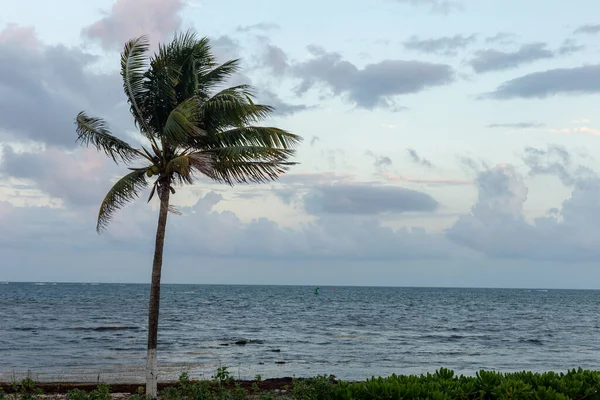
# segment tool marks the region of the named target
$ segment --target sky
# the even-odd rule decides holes
[[[137,134],[125,100],[118,71],[120,52],[126,40],[146,33],[154,48],[187,28],[209,38],[219,62],[239,57],[243,68],[228,84],[252,84],[259,102],[274,106],[277,112],[263,124],[277,126],[303,136],[294,167],[275,184],[228,186],[201,179],[192,187],[180,188],[172,199],[183,215],[169,215],[163,270],[164,283],[571,288],[600,289],[600,119],[597,115],[600,90],[600,4],[595,0],[503,0],[374,0],[370,2],[325,1],[108,0],[60,1],[60,19],[55,4],[37,0],[22,2],[0,1],[0,281],[103,282],[149,282],[158,204],[145,202],[146,195],[120,211],[103,235],[94,231],[99,204],[112,185],[127,170],[93,149],[77,145],[74,118],[80,110],[107,120],[116,136],[135,142]]]

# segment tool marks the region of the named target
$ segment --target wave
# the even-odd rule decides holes
[[[135,326],[99,326],[97,327],[78,327],[70,328],[71,330],[84,331],[112,331],[133,330],[138,330],[142,328]]]
[[[543,344],[542,340],[538,339],[520,339],[519,342],[524,343],[532,344],[537,345],[543,345]]]

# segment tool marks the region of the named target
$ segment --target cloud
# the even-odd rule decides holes
[[[373,158],[373,164],[378,171],[383,171],[388,169],[392,167],[393,164],[391,159],[388,157],[374,154],[371,150],[365,152],[365,156],[366,155]]]
[[[425,178],[411,177],[388,172],[381,172],[376,174],[386,181],[395,182],[404,182],[427,185],[428,186],[434,186],[438,187],[443,186],[465,186],[472,185],[473,181],[469,180],[457,179],[433,178]]]
[[[424,193],[399,187],[358,184],[333,184],[315,186],[304,196],[304,204],[307,212],[314,215],[330,214],[373,215],[392,213],[415,212],[434,212],[438,207],[438,202],[429,195]]]
[[[377,107],[395,107],[393,100],[395,96],[416,93],[432,87],[446,85],[454,81],[455,73],[449,65],[416,61],[386,60],[359,68],[345,59],[339,54],[314,47],[310,49],[313,55],[312,59],[291,65],[290,70],[293,75],[301,80],[296,90],[298,94],[303,94],[313,87],[321,84],[332,91],[333,95],[344,95],[359,107],[367,109],[373,109]]]
[[[600,24],[586,24],[588,25],[583,25],[575,29],[573,33],[576,34],[590,34],[592,35],[600,33]]]
[[[528,190],[521,177],[512,166],[502,165],[480,171],[476,179],[479,195],[476,203],[469,214],[461,216],[453,226],[446,231],[446,237],[457,244],[485,254],[491,258],[574,262],[598,260],[600,256],[600,219],[597,210],[600,205],[600,181],[594,174],[580,177],[574,180],[572,175],[559,168],[555,165],[570,165],[570,158],[563,149],[555,147],[547,150],[534,149],[527,152],[536,159],[527,161],[536,174],[541,173],[567,177],[573,188],[571,196],[563,202],[559,209],[554,208],[549,210],[547,216],[535,218],[533,223],[528,223],[523,216],[523,206],[527,198]],[[550,154],[555,161],[541,161]]]
[[[166,41],[171,39],[174,33],[180,29],[182,21],[180,13],[186,5],[182,0],[116,0],[110,11],[104,12],[105,16],[82,30],[82,36],[99,42],[103,49],[120,51],[127,40],[146,34],[154,45],[160,41]]]
[[[477,51],[474,58],[469,61],[469,63],[476,73],[481,73],[504,70],[513,69],[525,64],[544,59],[552,58],[555,56],[553,52],[547,49],[547,45],[543,43],[529,43],[521,46],[518,50],[510,52],[499,51],[490,49]]]
[[[470,213],[460,217],[454,225],[446,231],[446,236],[456,243],[484,253],[492,257],[505,258],[518,257],[532,251],[538,251],[530,248],[532,244],[528,239],[535,236],[534,228],[527,224],[522,216],[523,205],[527,198],[528,190],[523,181],[512,166],[500,165],[491,169],[480,172],[476,179],[478,198]]]
[[[214,207],[224,202],[223,196],[209,191],[191,207],[181,207],[183,217],[172,216],[168,221],[165,255],[172,260],[187,256],[196,258],[200,255],[220,259],[235,258],[267,260],[272,259],[363,260],[439,259],[466,253],[439,235],[428,234],[425,230],[418,228],[403,228],[395,230],[384,226],[370,214],[353,214],[349,217],[339,214],[318,216],[313,222],[302,224],[296,229],[287,229],[266,218],[257,218],[247,222],[240,220],[232,211],[216,211]],[[157,213],[141,201],[122,209],[115,217],[115,221],[104,235],[98,236],[94,232],[95,213],[61,209],[15,207],[6,203],[0,203],[0,216],[3,226],[14,226],[15,230],[0,230],[0,249],[28,249],[35,245],[36,251],[45,254],[68,251],[72,257],[79,253],[98,256],[104,253],[114,254],[125,251],[151,255]],[[393,213],[399,208],[392,205]],[[147,257],[137,256],[145,262]],[[400,199],[406,201],[405,196],[400,195]],[[375,201],[383,202],[376,196]],[[391,195],[384,193],[384,198]]]
[[[536,98],[540,99],[561,94],[581,95],[586,94],[594,94],[600,92],[600,64],[588,65],[579,67],[554,69],[529,74],[505,82],[494,91],[481,97],[502,100],[518,98]]]
[[[260,22],[262,23],[251,24],[253,25],[238,26],[236,30],[239,32],[262,31],[265,31],[281,29],[279,25],[274,23]]]
[[[435,13],[444,14],[448,14],[454,11],[458,11],[464,9],[461,3],[455,1],[445,0],[393,0],[398,3],[405,4],[418,7],[418,6],[429,7],[431,12]]]
[[[524,151],[523,161],[528,168],[530,176],[541,175],[547,175],[556,176],[564,185],[571,186],[578,182],[588,180],[592,180],[597,178],[597,174],[587,167],[580,165],[574,163],[571,155],[564,147],[555,145],[549,145],[546,149],[542,149],[530,147],[526,147]]]
[[[303,104],[294,104],[288,103],[284,101],[274,92],[267,89],[263,89],[259,91],[257,96],[258,100],[263,103],[274,107],[274,115],[282,116],[289,116],[295,114],[299,112],[310,110],[316,108],[316,106],[311,106]]]
[[[108,119],[115,131],[123,131],[132,127],[133,125],[124,102],[121,80],[118,74],[104,74],[92,72],[90,67],[97,61],[97,57],[76,48],[68,48],[62,45],[46,46],[37,39],[32,29],[11,26],[0,33],[0,140],[34,141],[74,148],[76,136],[73,121],[78,112],[84,109],[95,115],[101,115]]]
[[[459,49],[464,49],[476,40],[476,35],[474,34],[468,36],[458,35],[426,39],[420,39],[416,36],[411,36],[408,40],[403,43],[404,48],[419,51],[425,53],[445,55],[455,55]]]
[[[488,43],[511,44],[514,43],[515,40],[517,36],[516,34],[507,32],[500,32],[495,35],[487,37],[486,36],[485,42]]]
[[[551,129],[550,132],[555,133],[577,134],[598,135],[600,135],[600,129],[595,129],[584,126],[580,126],[582,127],[571,128],[555,129]]]
[[[538,128],[546,126],[544,124],[532,122],[519,122],[517,123],[496,123],[487,125],[488,128],[501,128],[522,129]]]
[[[285,52],[279,47],[271,44],[267,44],[264,48],[263,61],[264,65],[268,67],[271,71],[278,75],[284,74],[289,67],[288,58]]]
[[[7,24],[4,28],[4,30],[0,32],[0,45],[17,45],[30,51],[34,50],[38,50],[41,44],[37,38],[34,27],[26,27],[15,24]]]
[[[558,50],[558,53],[562,55],[566,55],[574,53],[581,51],[585,49],[585,45],[579,45],[575,40],[568,38],[570,39],[565,39],[561,45]]]
[[[239,52],[241,48],[240,44],[234,39],[229,36],[225,35],[220,36],[211,38],[210,43],[210,47],[218,62],[222,63],[239,57]]]
[[[408,148],[407,151],[409,156],[412,161],[422,166],[429,168],[433,168],[433,164],[428,160],[422,157],[413,149]]]
[[[60,199],[70,206],[77,206],[98,205],[105,194],[103,186],[107,176],[117,171],[116,166],[110,162],[108,158],[93,149],[82,149],[68,154],[62,149],[50,147],[40,152],[15,152],[11,146],[5,145],[2,150],[0,162],[0,172],[7,176],[28,181],[35,187],[55,199]]]

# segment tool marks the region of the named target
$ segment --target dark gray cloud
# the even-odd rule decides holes
[[[444,0],[393,0],[398,3],[405,4],[418,7],[428,7],[431,12],[435,13],[444,14],[448,14],[452,12],[462,10],[463,8],[462,4],[458,1]]]
[[[262,31],[266,31],[279,29],[280,27],[278,24],[274,23],[260,22],[262,23],[251,24],[253,25],[238,26],[236,30],[239,32]]]
[[[531,122],[519,122],[517,123],[496,123],[487,125],[488,128],[500,128],[521,129],[538,128],[546,126],[544,125],[546,124]]]
[[[366,155],[373,158],[373,164],[375,168],[379,171],[385,171],[392,167],[393,164],[391,158],[387,157],[389,156],[384,156],[375,154],[371,151],[368,151],[364,153]]]
[[[568,38],[570,39],[565,39],[561,45],[558,50],[559,55],[566,55],[574,53],[581,51],[585,49],[585,45],[579,45],[574,39]]]
[[[416,163],[422,166],[429,168],[433,168],[433,164],[428,160],[420,156],[414,149],[409,148],[408,147],[407,152],[411,160]]]
[[[82,35],[87,38],[98,41],[104,49],[120,51],[127,40],[147,34],[154,46],[159,42],[171,39],[174,33],[180,29],[182,21],[180,14],[186,4],[181,0],[117,0],[113,5],[110,11],[106,12],[105,16],[82,30]]]
[[[279,47],[271,44],[267,44],[263,50],[262,62],[273,72],[278,75],[281,75],[285,73],[289,67],[287,54]]]
[[[494,91],[490,93],[485,94],[480,98],[488,98],[502,100],[517,98],[545,98],[556,95],[563,94],[579,95],[584,94],[594,94],[600,92],[600,64],[588,65],[579,67],[554,69],[529,74],[505,82]]]
[[[474,58],[469,61],[469,63],[476,73],[482,73],[494,71],[506,70],[516,68],[524,64],[532,63],[532,62],[544,59],[553,58],[555,55],[551,50],[547,49],[547,45],[543,43],[529,43],[521,46],[518,50],[510,52],[490,49],[477,51]]]
[[[419,92],[432,87],[446,85],[454,81],[455,73],[449,65],[416,61],[386,60],[360,68],[348,61],[343,59],[339,53],[327,52],[314,46],[310,49],[315,57],[307,61],[293,64],[290,68],[291,73],[302,80],[297,89],[297,94],[303,94],[313,87],[319,85],[323,85],[335,95],[344,95],[359,107],[367,109],[372,109],[378,107],[394,107],[393,98],[396,96]]]
[[[580,165],[574,163],[571,155],[564,147],[556,145],[549,145],[546,149],[542,149],[530,147],[526,147],[524,151],[523,161],[528,168],[530,176],[539,175],[549,175],[558,177],[562,183],[568,186],[572,186],[577,182],[596,179],[598,175],[587,167]]]
[[[303,104],[294,104],[288,103],[282,100],[277,94],[270,90],[264,89],[258,93],[257,97],[259,101],[270,106],[274,107],[274,115],[283,116],[287,116],[292,115],[299,112],[305,111],[316,108],[316,106],[311,106]]]
[[[476,35],[474,34],[468,36],[458,35],[426,39],[420,39],[416,36],[411,36],[408,40],[403,43],[404,48],[419,51],[425,53],[447,55],[453,55],[457,54],[457,50],[465,48],[476,41]]]
[[[600,33],[600,24],[587,24],[581,26],[574,30],[575,35],[576,34],[596,34]]]
[[[410,212],[434,212],[438,207],[438,202],[429,195],[424,193],[399,187],[356,184],[334,184],[316,186],[309,191],[304,198],[305,211],[315,215],[331,214],[370,215]]]
[[[75,48],[68,48],[64,46],[45,46],[37,40],[32,31],[26,35],[15,35],[3,30],[0,34],[0,140],[36,141],[69,147],[74,147],[76,138],[74,120],[77,113],[83,109],[107,119],[116,133],[133,127],[124,100],[121,81],[118,74],[98,74],[90,71],[90,66],[97,61],[96,57]]]
[[[99,153],[94,149],[85,149],[69,154],[61,149],[50,147],[40,152],[15,152],[11,146],[5,145],[2,149],[0,163],[0,174],[30,182],[32,188],[36,188],[53,198],[62,200],[71,206],[78,206],[99,205],[111,185],[105,184],[107,175],[120,172],[124,174],[126,170],[119,171],[113,162],[104,155]]]
[[[486,36],[485,42],[488,43],[509,44],[510,44],[514,43],[517,37],[517,35],[513,33],[505,32],[500,32],[495,35],[487,37]]]

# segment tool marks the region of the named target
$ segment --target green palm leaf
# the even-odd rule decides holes
[[[141,157],[147,157],[138,150],[134,149],[127,143],[117,138],[111,134],[107,124],[104,120],[88,116],[82,111],[76,116],[76,122],[77,142],[87,145],[92,144],[99,150],[103,151],[112,158],[116,163],[118,158],[126,163],[130,162]]]
[[[140,191],[147,187],[147,182],[145,176],[145,170],[141,169],[127,174],[114,184],[105,197],[101,205],[99,210],[96,230],[99,233],[105,229],[111,220],[114,213],[131,201],[139,197]]]
[[[214,135],[214,141],[226,146],[253,145],[258,146],[282,148],[285,149],[293,148],[302,141],[301,137],[279,128],[271,127],[267,127],[245,126],[220,132]]]
[[[258,121],[267,117],[274,111],[273,107],[255,104],[252,101],[253,94],[248,85],[241,85],[225,89],[219,92],[202,104],[201,114],[203,122],[208,132],[215,132],[226,129],[230,127],[241,127]]]
[[[190,136],[197,137],[206,136],[206,132],[198,127],[200,120],[200,115],[199,111],[200,103],[198,98],[194,96],[178,104],[176,108],[172,110],[168,117],[163,130],[160,136],[172,146],[176,146],[180,143],[184,145],[189,142]]]
[[[123,87],[129,103],[131,112],[134,117],[134,120],[139,129],[147,135],[151,135],[152,131],[146,122],[148,116],[143,111],[142,107],[147,91],[144,85],[144,77],[147,66],[146,61],[146,54],[149,48],[148,36],[144,35],[127,42],[121,55],[121,74],[123,81]]]
[[[239,59],[234,59],[224,63],[207,72],[201,70],[198,74],[198,92],[207,96],[214,87],[226,81],[232,75],[239,71]]]

